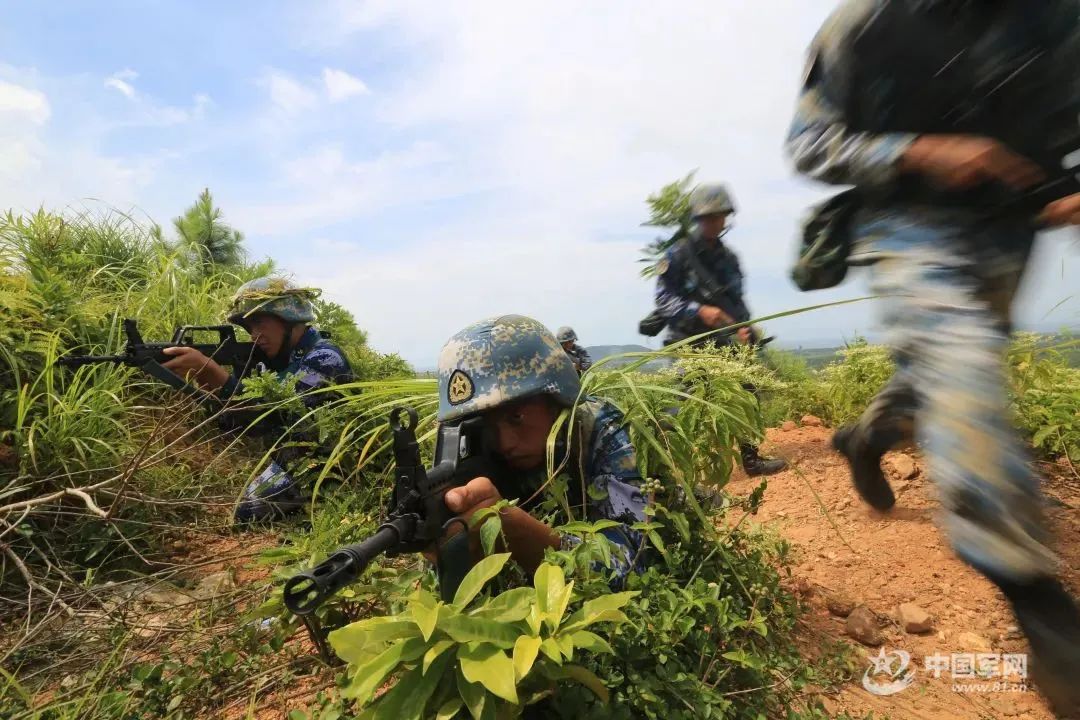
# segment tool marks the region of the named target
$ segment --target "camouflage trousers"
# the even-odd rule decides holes
[[[871,291],[885,297],[883,319],[897,365],[895,374],[858,421],[854,442],[879,451],[913,439],[921,445],[944,510],[944,525],[957,555],[987,576],[1018,581],[1054,574],[1057,560],[1047,547],[1039,481],[1009,417],[1004,357],[1011,328],[1010,308],[1027,263],[1033,240],[1030,228],[1015,222],[951,222],[946,218],[887,215],[864,220],[852,260],[871,267]]]

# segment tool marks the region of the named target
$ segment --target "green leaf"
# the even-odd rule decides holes
[[[565,579],[562,569],[555,565],[544,562],[538,567],[534,575],[534,587],[536,592],[537,604],[541,612],[547,616],[561,604],[565,585]]]
[[[619,609],[627,604],[634,597],[638,595],[639,591],[627,591],[605,595],[586,601],[581,608],[571,616],[563,626],[563,632],[570,632],[582,629],[590,625],[601,622],[612,622],[619,623],[626,622],[627,618]]]
[[[351,668],[351,682],[342,692],[343,697],[355,699],[361,706],[368,703],[386,678],[402,663],[412,661],[424,654],[427,644],[420,638],[415,638],[392,645],[368,662]]]
[[[522,635],[519,637],[515,643],[513,651],[513,661],[515,672],[515,676],[518,682],[527,675],[532,668],[540,649],[542,642],[541,638]]]
[[[374,652],[381,652],[382,647],[377,647],[388,642],[421,636],[417,626],[413,621],[380,616],[363,620],[333,631],[328,636],[329,643],[339,657],[351,664],[358,664],[362,662]]]
[[[666,547],[658,533],[654,531],[648,531],[647,536],[650,541],[657,549],[666,560],[668,558]]]
[[[462,581],[455,594],[452,605],[461,610],[483,589],[484,585],[500,572],[510,557],[510,552],[487,556],[473,566]]]
[[[546,656],[558,665],[561,665],[563,661],[562,651],[556,641],[552,638],[547,638],[540,644],[540,651]]]
[[[613,654],[613,651],[609,644],[601,637],[589,631],[576,631],[571,636],[575,647],[592,652]]]
[[[482,642],[489,643],[505,649],[512,648],[521,631],[509,624],[470,616],[454,614],[441,619],[437,628],[459,643]]]
[[[473,683],[467,680],[459,667],[457,674],[457,684],[458,692],[470,714],[474,720],[480,720],[484,713],[485,705],[489,705],[494,703],[487,703],[487,695],[482,685],[478,683]]]
[[[424,654],[422,668],[424,674],[426,674],[428,669],[433,661],[440,655],[448,649],[456,645],[455,641],[443,639],[437,642],[428,649]]]
[[[593,692],[603,703],[607,704],[610,700],[610,696],[609,691],[600,678],[589,670],[581,666],[575,665],[566,665],[561,670],[570,678],[583,685]]]
[[[495,695],[514,704],[518,703],[516,688],[514,664],[504,651],[493,645],[483,643],[475,646],[463,646],[458,649],[457,655],[462,673],[467,680],[480,683],[489,691]]]
[[[402,676],[399,680],[377,703],[374,720],[423,720],[425,706],[441,680],[443,673],[450,663],[451,656],[443,655],[435,661],[430,672],[424,674],[418,666]]]
[[[422,601],[414,600],[409,605],[409,609],[416,624],[419,629],[424,640],[429,640],[436,626],[439,615],[438,605],[432,606],[425,605]]]
[[[1040,447],[1045,440],[1052,434],[1056,433],[1059,428],[1059,425],[1048,425],[1041,428],[1035,433],[1032,439],[1032,446]]]
[[[481,528],[481,542],[484,554],[489,556],[494,552],[495,544],[499,537],[502,530],[502,517],[496,514],[484,522]]]
[[[620,527],[622,524],[616,521],[610,520],[600,520],[593,523],[578,521],[568,523],[557,528],[559,532],[575,535],[598,533],[603,530],[615,527]]]
[[[516,622],[526,618],[534,606],[535,592],[530,586],[512,589],[502,593],[481,607],[471,613],[472,616],[502,622]]]
[[[573,660],[574,644],[571,634],[564,634],[554,638],[555,641],[566,660]]]
[[[761,669],[762,664],[759,659],[749,655],[744,650],[737,650],[728,652],[722,654],[723,658],[730,660],[744,666],[757,670]]]
[[[464,703],[461,697],[454,697],[447,700],[438,710],[436,716],[436,720],[451,720],[457,713],[463,707]]]

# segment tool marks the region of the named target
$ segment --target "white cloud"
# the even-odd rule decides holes
[[[39,91],[16,84],[0,80],[0,122],[5,122],[27,121],[34,125],[42,125],[48,121],[51,113],[49,102],[45,94]]]
[[[276,107],[288,114],[294,114],[313,107],[316,103],[318,98],[313,91],[287,74],[279,71],[274,70],[267,73],[262,81],[262,85],[268,89],[271,100]]]
[[[138,73],[130,69],[124,69],[105,79],[104,83],[105,87],[116,90],[129,99],[135,99],[136,91],[131,82],[138,78]]]
[[[282,159],[289,188],[281,217],[271,206],[263,230],[281,235],[303,232],[304,223],[360,221],[393,214],[407,204],[410,224],[401,246],[365,247],[349,254],[336,247],[331,260],[284,256],[283,262],[312,268],[351,308],[382,349],[398,349],[422,365],[451,331],[487,313],[531,311],[548,324],[573,323],[587,343],[643,341],[634,328],[651,303],[652,285],[637,276],[638,247],[653,234],[640,230],[647,193],[697,167],[699,180],[720,179],[732,184],[741,209],[731,239],[748,271],[751,307],[762,314],[863,294],[861,283],[850,283],[830,294],[799,295],[786,279],[798,222],[808,204],[829,191],[796,180],[781,150],[810,39],[835,4],[834,0],[774,0],[768,3],[628,2],[588,7],[566,0],[537,4],[480,0],[438,4],[418,0],[330,1],[315,18],[305,38],[339,49],[392,37],[392,49],[408,60],[372,102],[382,143],[428,141],[445,150],[446,158],[420,158],[411,166],[390,150],[362,160],[347,146]],[[793,339],[807,340],[808,327],[836,338],[869,328],[873,304],[867,303],[774,323]],[[425,208],[441,198],[460,199],[465,208],[451,218],[426,221]],[[396,287],[408,289],[390,313],[382,300]],[[314,135],[326,118],[310,119]]]
[[[328,98],[333,103],[340,102],[351,97],[369,94],[370,90],[362,80],[342,70],[327,68],[323,68],[322,76]]]

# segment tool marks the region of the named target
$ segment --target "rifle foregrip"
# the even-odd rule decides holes
[[[360,576],[371,560],[388,551],[402,540],[399,529],[393,525],[383,525],[373,536],[362,542],[344,547],[336,551],[324,561],[312,569],[293,576],[284,584],[283,595],[284,603],[291,612],[301,616],[313,612],[330,597]]]

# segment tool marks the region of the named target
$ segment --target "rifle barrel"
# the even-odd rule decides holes
[[[350,583],[356,580],[372,560],[397,545],[403,539],[401,530],[394,521],[384,525],[371,537],[359,543],[343,547],[332,554],[324,561],[309,571],[299,573],[288,580],[283,587],[283,597],[286,607],[296,615],[306,615],[314,611],[328,598]]]
[[[107,356],[71,356],[58,358],[56,362],[62,366],[71,367],[79,367],[83,365],[101,363],[123,363],[128,357],[124,355],[111,355]]]

